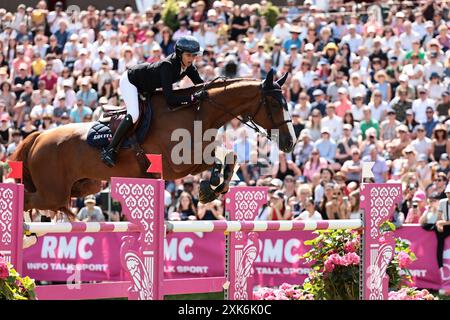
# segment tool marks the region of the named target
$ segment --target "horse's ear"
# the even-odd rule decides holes
[[[286,80],[288,75],[288,72],[286,72],[280,79],[276,81],[279,86],[282,87]]]
[[[271,69],[267,74],[265,80],[263,82],[263,87],[266,88],[272,88],[273,86],[273,69]]]

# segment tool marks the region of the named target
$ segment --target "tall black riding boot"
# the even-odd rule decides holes
[[[128,130],[132,127],[133,123],[131,115],[127,114],[121,122],[118,127],[109,145],[102,151],[101,158],[104,163],[110,167],[114,166],[118,150]]]

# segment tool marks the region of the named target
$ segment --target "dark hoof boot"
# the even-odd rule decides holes
[[[116,153],[114,150],[110,149],[103,150],[101,158],[104,163],[109,167],[113,167],[115,164]]]
[[[209,181],[205,180],[201,180],[200,184],[199,201],[202,203],[208,203],[212,201],[217,199],[218,195],[211,189]]]

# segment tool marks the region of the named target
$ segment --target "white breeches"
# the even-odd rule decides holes
[[[130,83],[128,77],[128,73],[126,70],[122,75],[119,82],[120,90],[123,100],[127,109],[127,113],[131,115],[133,123],[136,123],[139,117],[139,109],[138,92],[137,87]]]

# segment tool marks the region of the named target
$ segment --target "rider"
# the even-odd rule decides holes
[[[187,105],[191,103],[195,103],[207,97],[207,92],[203,90],[196,92],[190,96],[174,95],[172,88],[173,83],[177,82],[187,75],[191,79],[194,84],[204,83],[193,63],[195,57],[200,51],[200,46],[198,41],[192,36],[183,36],[175,43],[175,52],[164,59],[154,63],[142,63],[131,68],[121,76],[120,83],[121,94],[127,109],[127,114],[119,125],[110,143],[102,152],[102,161],[110,167],[114,166],[117,153],[124,136],[130,128],[139,119],[139,107],[138,92],[143,93],[151,94],[158,88],[162,88],[165,97],[170,110],[174,110],[178,107]]]

